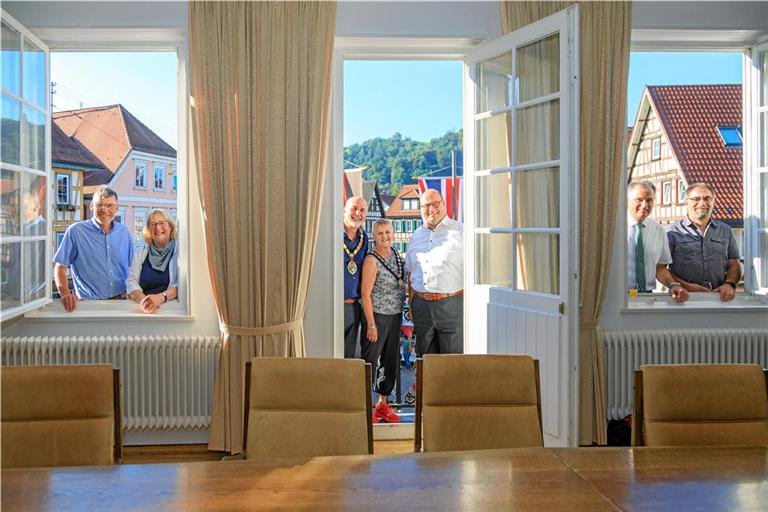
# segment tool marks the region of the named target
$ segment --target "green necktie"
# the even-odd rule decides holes
[[[645,271],[645,262],[643,230],[644,226],[642,223],[637,223],[636,226],[635,249],[635,284],[639,292],[646,292],[647,285]]]

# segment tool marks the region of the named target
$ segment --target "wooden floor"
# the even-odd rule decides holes
[[[212,452],[207,450],[207,445],[201,444],[193,444],[189,445],[164,445],[142,446],[123,446],[123,464],[170,463],[182,462],[213,461],[220,460],[227,454],[223,452]],[[413,440],[386,440],[384,441],[374,441],[374,454],[389,454],[408,453],[413,451]]]

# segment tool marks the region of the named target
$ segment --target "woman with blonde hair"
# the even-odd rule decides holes
[[[375,247],[364,260],[361,285],[361,301],[367,324],[367,332],[362,344],[362,356],[365,361],[371,364],[374,370],[373,381],[373,391],[378,394],[378,400],[374,407],[373,422],[400,423],[400,417],[388,403],[388,397],[394,388],[399,365],[400,351],[400,332],[405,291],[404,284],[405,278],[404,263],[392,246],[394,235],[391,222],[385,218],[375,222],[373,228]]]
[[[143,249],[135,253],[126,283],[126,290],[130,298],[139,304],[141,311],[145,313],[154,313],[158,311],[162,304],[177,297],[178,285],[178,263],[176,242],[177,234],[175,223],[163,209],[154,209],[149,212],[143,231],[143,235],[146,245]]]

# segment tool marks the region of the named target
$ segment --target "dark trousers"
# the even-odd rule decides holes
[[[367,326],[359,301],[352,304],[344,304],[344,358],[354,358],[358,343],[357,341],[359,336],[365,338]]]
[[[374,369],[372,377],[373,391],[381,395],[388,396],[394,388],[399,367],[400,330],[402,321],[402,314],[396,314],[390,315],[374,313],[377,330],[377,339],[375,343],[369,341],[364,333],[361,337],[362,357]]]
[[[463,294],[434,301],[428,301],[422,298],[414,296],[410,311],[414,326],[414,331],[416,335],[416,348],[417,356],[421,357],[426,354],[463,354]]]

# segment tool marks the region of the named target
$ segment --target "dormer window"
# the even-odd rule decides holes
[[[737,126],[718,126],[718,131],[722,141],[725,147],[741,147],[743,144],[741,129]]]

